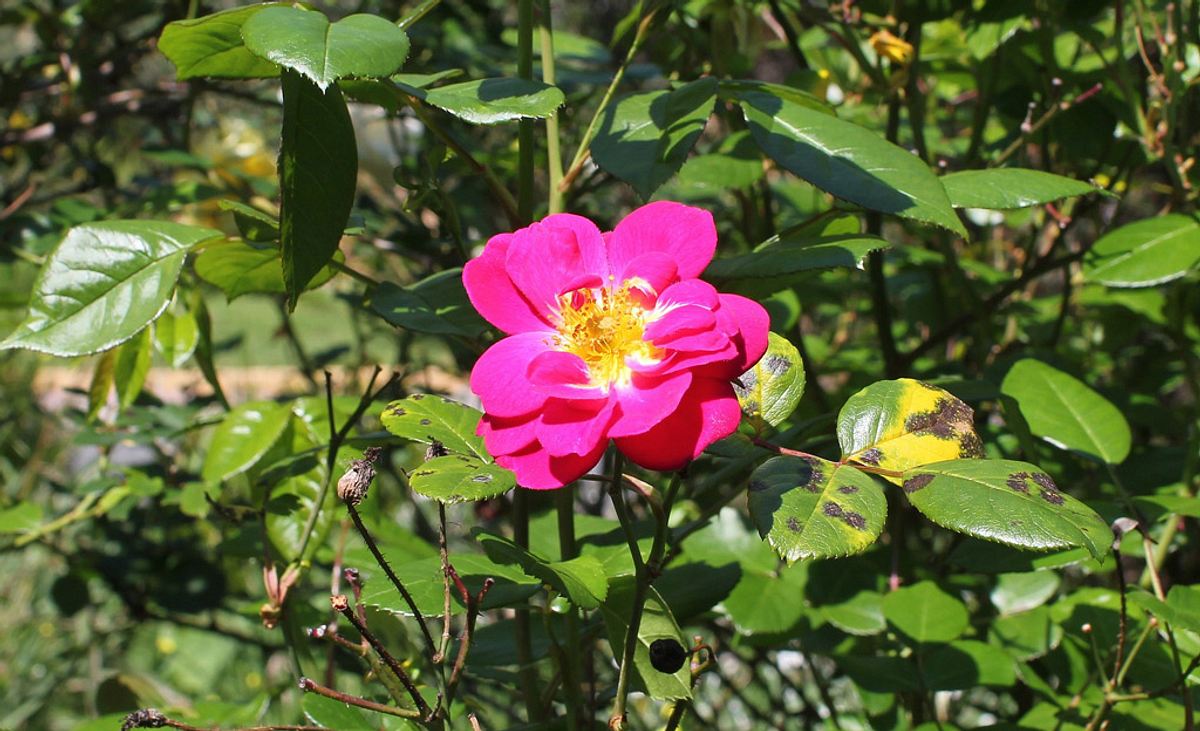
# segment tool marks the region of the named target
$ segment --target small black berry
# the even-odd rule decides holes
[[[657,670],[664,673],[673,674],[683,667],[688,654],[684,647],[675,639],[664,638],[653,641],[649,648],[649,655],[652,666]]]

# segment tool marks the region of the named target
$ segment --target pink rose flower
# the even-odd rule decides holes
[[[485,414],[477,431],[498,463],[515,473],[522,487],[553,490],[578,478],[597,463],[611,438],[628,459],[650,470],[676,470],[695,458],[711,443],[735,431],[741,411],[730,382],[756,363],[766,349],[769,318],[760,304],[737,295],[721,293],[698,277],[713,257],[717,236],[710,212],[665,200],[634,210],[609,233],[602,233],[590,219],[558,213],[520,230],[491,237],[482,254],[467,264],[462,278],[471,301],[484,318],[508,335],[482,354],[471,374],[470,387],[480,397]]]

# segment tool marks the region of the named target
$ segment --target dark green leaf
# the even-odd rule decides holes
[[[1015,168],[995,168],[979,170],[966,170],[945,175],[940,179],[954,208],[1017,209],[1048,203],[1065,198],[1103,191],[1089,183],[1041,171]]]
[[[300,293],[334,257],[354,200],[358,165],[354,131],[342,94],[335,84],[324,91],[295,72],[286,69],[283,74],[283,122],[280,161],[281,195],[281,242],[283,277],[290,307],[294,307]]]
[[[241,30],[246,47],[256,55],[295,71],[311,80],[323,92],[339,78],[352,77],[381,78],[390,76],[400,68],[409,53],[409,39],[403,30],[379,16],[364,14],[350,15],[331,25],[323,13],[288,6],[267,8],[245,21]]]
[[[892,591],[884,597],[882,606],[884,615],[890,623],[906,636],[919,643],[946,642],[956,639],[967,629],[969,621],[968,613],[962,602],[946,593],[931,581],[924,581]]]
[[[867,129],[772,93],[756,90],[737,93],[752,134],[764,152],[785,168],[825,191],[869,209],[934,224],[964,236],[966,231],[953,209],[940,181],[920,159]]]
[[[230,240],[213,243],[205,247],[195,259],[193,264],[197,274],[206,281],[222,289],[229,301],[250,293],[283,294],[285,289],[280,248],[270,245],[254,245],[243,242]],[[338,271],[332,266],[325,266],[308,283],[305,289],[314,289],[329,281]],[[334,261],[344,259],[340,251],[334,253]]]
[[[1050,477],[1034,465],[1008,460],[953,460],[914,468],[904,473],[903,488],[911,504],[933,522],[951,530],[1020,548],[1044,551],[1082,546],[1099,559],[1107,554],[1112,535],[1106,523],[1089,507],[1071,496],[1059,491]]]
[[[527,574],[548,584],[583,609],[596,609],[607,595],[609,587],[602,563],[596,557],[584,555],[564,562],[553,562],[523,549],[508,539],[476,528],[473,533],[491,559],[501,564],[517,565]]]
[[[789,631],[800,621],[806,610],[803,602],[796,599],[804,595],[807,578],[807,567],[803,562],[776,570],[764,571],[743,566],[742,578],[722,604],[740,633],[748,635],[773,635]]]
[[[492,461],[484,446],[482,438],[476,435],[476,429],[482,416],[481,412],[464,404],[445,397],[428,394],[414,394],[405,398],[391,402],[383,411],[381,418],[384,427],[393,434],[402,438],[427,444],[439,442],[446,450],[487,462]]]
[[[874,635],[884,631],[887,625],[883,610],[883,595],[876,591],[862,590],[845,600],[834,604],[823,604],[819,608],[820,615],[839,629],[850,634],[864,636]]]
[[[1195,267],[1200,258],[1200,222],[1188,215],[1173,214],[1164,216],[1149,218],[1125,225],[1102,236],[1090,250],[1084,261],[1083,272],[1086,280],[1114,287],[1142,287],[1158,285],[1179,278]]]
[[[278,242],[279,238],[279,224],[276,217],[258,209],[236,201],[228,200],[220,200],[217,205],[223,210],[231,212],[240,234],[245,240],[258,243]]]
[[[197,77],[234,78],[264,78],[278,76],[279,70],[275,63],[256,56],[245,47],[241,33],[243,23],[266,8],[286,6],[290,3],[265,3],[222,11],[198,18],[171,22],[164,29],[156,47],[176,66],[178,79],[182,80]]]
[[[673,639],[688,647],[690,646],[665,603],[652,586],[648,589],[634,652],[634,676],[652,699],[660,700],[686,699],[691,697],[691,677],[687,663],[675,673],[668,674],[655,669],[649,659],[649,645],[657,639]],[[600,606],[603,615],[614,657],[621,658],[632,612],[636,578],[626,576],[615,578],[609,583],[608,596]]]
[[[1033,434],[1061,448],[1071,450],[1113,465],[1119,464],[1128,456],[1131,444],[1131,433],[1127,422],[1119,410],[1102,396],[1077,379],[1042,362],[1027,358],[1014,363],[1001,384],[1002,392],[1016,401],[1024,418]]]
[[[981,686],[1008,688],[1015,684],[1016,676],[1014,660],[1006,654],[997,652],[995,648],[983,642],[972,640],[959,640],[943,645],[933,645],[923,650],[921,666],[923,686],[927,691],[965,690]]]
[[[335,520],[336,491],[326,488],[328,473],[324,460],[296,461],[294,455],[311,450],[318,446],[317,438],[301,418],[293,418],[272,453],[279,452],[276,464],[281,460],[309,467],[302,472],[291,474],[294,470],[285,469],[281,473],[288,475],[271,487],[271,499],[268,505],[265,523],[267,536],[275,550],[287,561],[308,559],[323,542]],[[350,450],[342,450],[334,474],[340,474],[349,466],[350,460],[362,456]],[[305,556],[300,555],[306,531],[312,522],[312,535],[305,549]]]
[[[455,503],[490,499],[515,487],[516,479],[512,472],[495,464],[460,455],[448,455],[435,458],[422,464],[410,473],[409,485],[415,493],[445,503]]]
[[[778,426],[792,414],[802,397],[806,381],[804,365],[795,346],[785,338],[769,331],[767,351],[757,364],[738,378],[734,387],[743,411],[752,418],[759,418],[773,426]]]
[[[487,610],[520,604],[541,589],[541,581],[531,578],[518,567],[498,564],[482,554],[455,552],[452,557],[452,564],[470,592],[477,593],[487,578],[492,577],[496,582],[486,596],[481,608]],[[392,565],[412,596],[419,610],[427,617],[440,615],[444,608],[443,575],[439,556],[433,556]],[[407,604],[381,571],[359,568],[370,575],[363,597],[364,604],[409,617],[411,612]],[[460,614],[464,609],[456,591],[452,591],[452,613]]]
[[[687,160],[679,170],[677,183],[690,191],[715,191],[746,188],[760,180],[764,175],[762,155],[748,132],[743,130],[726,136],[715,149]]]
[[[643,199],[648,198],[679,170],[702,131],[713,109],[717,87],[717,79],[706,77],[671,90],[633,93],[625,96],[609,107],[591,147],[593,158],[601,168],[631,185]]]
[[[855,234],[813,237],[805,234],[794,236],[786,231],[765,242],[750,253],[714,260],[705,271],[705,278],[715,280],[734,280],[782,277],[791,274],[838,267],[860,268],[869,252],[887,248],[889,243],[878,236]]]
[[[286,405],[264,401],[244,403],[227,413],[215,431],[206,456],[202,472],[204,479],[209,482],[219,482],[250,469],[274,446],[287,427],[292,412]]]
[[[490,78],[447,85],[426,91],[413,87],[401,89],[432,105],[444,110],[465,121],[476,124],[495,124],[525,118],[545,118],[554,113],[564,102],[563,92],[556,87],[534,80],[515,78]]]
[[[792,562],[802,559],[838,557],[862,552],[879,536],[886,516],[887,503],[880,487],[867,475],[854,468],[819,459],[779,456],[769,460],[753,472],[749,484],[748,502],[751,515],[762,537],[769,541],[782,558]]]
[[[417,332],[468,337],[476,337],[485,331],[488,327],[470,303],[463,285],[461,269],[455,268],[439,272],[413,285],[401,287],[390,282],[383,282],[371,295],[371,308],[394,326]]]
[[[0,349],[25,348],[64,357],[90,354],[106,350],[131,338],[166,309],[189,248],[221,235],[211,229],[160,221],[106,221],[74,226],[45,262],[31,297],[28,316],[0,345]]]

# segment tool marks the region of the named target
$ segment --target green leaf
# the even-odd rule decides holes
[[[361,710],[335,700],[311,693],[305,693],[303,699],[303,708],[305,716],[312,722],[326,728],[341,731],[378,731],[379,726],[370,722]]]
[[[1146,287],[1165,283],[1181,277],[1196,266],[1200,258],[1200,222],[1188,215],[1172,214],[1137,221],[1108,232],[1093,244],[1083,264],[1083,273],[1086,281],[1102,283],[1114,287]]]
[[[287,476],[271,487],[265,522],[267,537],[277,552],[288,562],[309,558],[323,542],[335,519],[336,491],[325,487],[329,473],[323,459],[314,459],[310,468],[298,474],[291,474],[291,469],[282,470]],[[292,466],[297,465],[294,455],[311,450],[319,445],[316,437],[302,419],[294,416],[275,446],[280,453],[274,463],[291,461]],[[350,460],[362,456],[346,449],[338,459],[337,471],[349,467]],[[306,556],[299,555],[309,521],[313,521],[313,534],[305,549]]]
[[[106,406],[114,381],[114,369],[116,358],[116,348],[103,353],[97,358],[88,392],[88,408],[86,418],[89,423],[97,419],[102,409]]]
[[[229,200],[219,200],[218,207],[222,210],[228,211],[232,213],[236,225],[242,237],[248,241],[259,243],[277,242],[279,238],[279,224],[275,216],[237,201]]]
[[[1011,688],[1016,682],[1015,662],[1012,658],[986,643],[973,640],[960,640],[942,645],[934,645],[923,649],[920,666],[923,686],[928,691],[966,690],[980,686]]]
[[[352,123],[340,90],[335,84],[324,91],[295,72],[286,69],[283,74],[283,118],[280,160],[281,197],[281,222],[280,226],[283,278],[290,308],[294,308],[299,295],[335,255],[354,201],[358,167],[356,143]]]
[[[947,642],[958,638],[968,628],[969,616],[964,603],[942,591],[933,581],[923,581],[888,593],[882,600],[883,613],[887,620],[903,634],[918,643]]]
[[[837,431],[844,460],[895,471],[902,471],[919,465],[953,459],[983,457],[982,444],[973,427],[973,411],[966,403],[941,388],[914,379],[899,379],[877,382],[860,391],[847,400],[838,416]],[[899,483],[897,478],[888,477],[890,481]]]
[[[1113,536],[1106,524],[1088,505],[1058,490],[1050,476],[1035,466],[1027,463],[1007,460],[953,460],[911,469],[904,473],[903,488],[910,503],[934,523],[954,531],[1024,549],[1045,551],[1076,547],[1086,548],[1096,559],[1106,556]]]
[[[738,92],[737,96],[752,134],[765,153],[786,169],[835,196],[874,210],[937,225],[964,236],[966,231],[953,209],[940,181],[920,159],[865,128],[772,93],[755,90]]]
[[[997,578],[997,582],[990,594],[990,599],[1001,615],[1010,615],[1025,612],[1038,607],[1047,602],[1057,591],[1061,582],[1057,574],[1049,571],[1000,574]]]
[[[489,463],[491,459],[485,448],[482,437],[476,436],[476,430],[482,415],[478,410],[449,398],[430,394],[414,394],[405,398],[391,402],[383,411],[381,418],[384,428],[398,437],[427,444],[438,442],[447,450]]]
[[[806,380],[804,365],[800,355],[795,346],[787,339],[773,332],[768,332],[768,348],[764,355],[752,368],[741,375],[733,385],[744,413],[753,418],[759,418],[773,426],[777,426],[789,417],[798,405],[804,391]]]
[[[139,334],[125,343],[118,349],[113,367],[113,381],[116,388],[119,407],[124,409],[132,405],[141,391],[150,367],[152,358],[151,334],[149,326]]]
[[[292,412],[287,405],[264,401],[244,403],[227,413],[214,432],[202,470],[203,479],[208,482],[219,482],[246,471],[255,465],[281,437],[288,425]]]
[[[489,125],[526,118],[544,118],[553,114],[564,102],[564,94],[556,87],[536,80],[503,77],[469,81],[439,87],[426,91],[405,84],[401,85],[402,90],[465,121],[475,124]]]
[[[487,330],[488,326],[470,303],[463,284],[461,267],[439,272],[415,284],[403,287],[385,281],[371,294],[371,308],[392,325],[411,331],[474,338]]]
[[[742,130],[724,137],[714,150],[687,159],[679,170],[677,181],[680,186],[694,191],[716,191],[746,188],[759,181],[764,175],[762,155],[747,130]]]
[[[806,610],[803,602],[795,599],[804,595],[807,578],[807,564],[798,563],[794,565],[768,571],[742,566],[742,578],[722,604],[726,612],[735,624],[739,633],[747,635],[775,635],[787,632],[797,625],[804,615]]]
[[[206,281],[222,289],[228,302],[248,293],[283,294],[286,290],[283,278],[281,251],[277,246],[228,240],[215,242],[204,247],[193,262],[197,275]],[[337,271],[333,266],[325,266],[308,282],[306,289],[314,289],[326,283],[336,275]],[[338,250],[333,257],[337,262],[343,260],[344,256]]]
[[[862,234],[851,234],[814,237],[806,234],[794,235],[786,231],[763,243],[752,252],[714,260],[705,271],[705,278],[718,281],[769,278],[776,278],[799,273],[839,267],[861,268],[864,260],[870,252],[887,248],[889,243],[881,237]]]
[[[219,231],[167,222],[130,220],[89,223],[72,228],[46,260],[32,293],[27,317],[9,337],[0,343],[0,349],[25,348],[62,357],[85,355],[107,350],[133,337],[166,309],[189,248],[220,235]]]
[[[691,672],[686,662],[677,672],[669,674],[656,670],[650,662],[649,647],[657,639],[674,639],[685,647],[691,647],[677,624],[668,607],[656,590],[652,586],[648,587],[634,652],[634,678],[652,699],[659,700],[687,699],[691,697]],[[607,598],[600,605],[614,656],[620,660],[633,611],[636,578],[623,575],[610,580]]]
[[[495,579],[495,584],[486,596],[480,609],[487,610],[520,604],[540,590],[543,583],[531,578],[518,567],[499,564],[481,554],[457,552],[452,555],[452,564],[470,592],[477,593],[487,578]],[[419,610],[427,617],[440,615],[444,609],[443,575],[439,556],[433,556],[393,565],[394,570],[412,596]],[[364,604],[403,616],[411,616],[411,609],[381,571],[360,566],[360,571],[370,576],[362,599]],[[452,591],[451,613],[460,614],[465,610],[456,591]]]
[[[553,562],[523,549],[509,539],[475,528],[472,533],[490,559],[500,564],[517,565],[528,575],[539,579],[570,599],[575,604],[584,609],[596,609],[608,594],[609,587],[603,564],[595,557],[586,555],[562,562]]]
[[[222,11],[198,18],[171,22],[164,28],[156,46],[176,67],[179,81],[196,77],[231,78],[266,78],[278,76],[279,70],[275,63],[255,56],[244,44],[241,31],[244,23],[259,12],[268,8],[285,6],[291,3],[264,3]]]
[[[882,530],[887,510],[886,497],[872,479],[857,469],[820,459],[779,456],[770,459],[754,471],[749,482],[748,504],[751,516],[760,534],[789,562],[805,559],[839,557],[861,552],[874,542]]]
[[[501,494],[515,487],[516,479],[513,473],[498,465],[461,455],[448,455],[435,458],[424,463],[410,473],[409,486],[418,494],[448,504],[489,499]]]
[[[999,617],[989,625],[989,644],[1003,649],[1018,660],[1026,661],[1043,656],[1060,644],[1063,634],[1061,627],[1054,623],[1047,607],[1041,606],[1026,612]]]
[[[716,78],[706,77],[671,90],[642,92],[626,95],[608,108],[591,147],[593,159],[605,171],[630,184],[643,199],[647,199],[679,170],[702,131],[713,109],[717,87]]]
[[[1181,584],[1177,584],[1170,589],[1165,602],[1146,592],[1131,592],[1128,596],[1130,600],[1169,624],[1172,628],[1200,632],[1200,588]]]
[[[1104,191],[1087,182],[1036,170],[1012,168],[995,168],[989,169],[961,171],[945,175],[940,179],[954,208],[977,208],[1001,210],[1022,208],[1039,205],[1071,197]]]
[[[339,78],[353,77],[384,78],[397,71],[407,57],[410,42],[404,31],[382,17],[365,14],[350,15],[331,25],[324,14],[295,7],[273,7],[262,10],[244,22],[241,31],[246,47],[255,54],[305,76],[323,92]]]
[[[1015,400],[1032,433],[1058,447],[1076,452],[1100,461],[1115,465],[1121,463],[1129,454],[1131,443],[1131,431],[1122,413],[1106,399],[1079,380],[1040,361],[1026,358],[1014,363],[1001,384],[1001,391]]]
[[[195,318],[185,309],[180,308],[177,312],[166,311],[156,322],[154,328],[155,347],[169,367],[181,368],[195,350],[198,342],[199,334]]]
[[[13,506],[0,510],[0,534],[11,534],[28,532],[38,527],[43,519],[43,513],[41,507],[35,503],[27,502],[20,502]]]

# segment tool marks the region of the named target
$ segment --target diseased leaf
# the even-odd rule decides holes
[[[744,412],[752,418],[759,418],[773,426],[777,426],[789,417],[799,403],[804,391],[806,379],[804,365],[796,347],[785,338],[773,332],[768,332],[768,348],[757,364],[740,376],[734,384],[734,389]]]
[[[1007,460],[968,460],[947,461],[913,468],[904,473],[902,487],[910,503],[934,523],[958,532],[1024,549],[1045,551],[1083,546],[1097,559],[1107,556],[1112,535],[1106,523],[1087,505],[1059,490],[1050,476],[1035,466],[1027,463]]]
[[[415,284],[403,287],[385,281],[371,294],[371,308],[393,326],[416,332],[469,337],[476,337],[486,331],[488,326],[471,304],[462,281],[462,269],[456,268],[439,272]]]
[[[978,458],[983,456],[982,444],[974,429],[972,408],[945,390],[910,378],[873,383],[849,398],[838,415],[837,432],[844,460],[893,471],[901,471],[924,464],[962,458]],[[899,478],[887,477],[891,481],[899,484]]]
[[[244,403],[227,413],[213,434],[202,471],[205,482],[219,482],[246,471],[255,465],[275,444],[286,430],[292,412],[287,405],[264,401]]]
[[[490,499],[511,489],[516,485],[516,478],[512,472],[495,464],[460,455],[449,455],[435,458],[424,463],[410,473],[409,485],[416,493],[443,503],[455,503]]]
[[[629,94],[610,105],[591,147],[593,158],[601,168],[631,185],[643,199],[648,199],[657,189],[678,172],[701,133],[713,109],[717,87],[716,78],[706,77],[673,89]]]
[[[956,639],[964,633],[969,623],[968,612],[962,602],[946,593],[931,581],[923,581],[912,585],[902,587],[884,596],[882,605],[884,614],[888,621],[906,636],[919,643],[946,642]]]
[[[940,181],[920,159],[869,130],[790,99],[760,90],[740,91],[736,94],[752,134],[765,153],[786,169],[823,190],[869,209],[938,225],[965,237],[966,231],[953,209]]]
[[[263,9],[246,20],[241,27],[241,34],[247,48],[256,55],[303,75],[324,92],[338,79],[349,77],[384,78],[397,71],[407,57],[410,42],[404,31],[380,16],[365,14],[351,15],[331,24],[323,13],[289,5]]]
[[[381,417],[384,428],[393,434],[402,438],[427,444],[438,443],[447,450],[486,462],[492,462],[485,448],[482,437],[476,436],[476,429],[482,416],[481,412],[464,404],[445,397],[429,394],[413,394],[408,397],[391,402],[384,410]]]
[[[94,222],[72,228],[46,260],[33,290],[26,319],[0,345],[0,349],[24,348],[62,357],[86,355],[106,350],[131,338],[161,314],[167,306],[189,248],[222,235],[216,230],[161,221],[127,221]]]
[[[754,471],[749,482],[748,503],[752,518],[761,536],[768,541],[782,557],[791,562],[803,559],[839,557],[861,552],[874,542],[881,532],[887,512],[886,498],[871,477],[854,468],[820,459],[779,456],[770,459]]]
[[[1165,283],[1183,276],[1200,262],[1200,223],[1193,217],[1181,214],[1172,214],[1135,221],[1109,232],[1095,242],[1084,261],[1083,274],[1088,282],[1097,282],[1113,287],[1147,287]]]
[[[469,81],[439,87],[426,91],[416,87],[401,86],[402,90],[467,122],[488,125],[528,118],[544,118],[549,116],[565,102],[561,89],[536,80],[502,77]]]
[[[221,11],[198,18],[174,21],[166,25],[158,41],[157,47],[176,67],[178,80],[200,77],[221,78],[269,78],[279,75],[279,67],[274,63],[255,55],[246,47],[241,34],[243,24],[260,11],[273,7],[284,7],[291,3],[263,3]]]
[[[283,118],[280,160],[281,199],[280,230],[283,278],[290,308],[294,309],[298,296],[335,255],[354,200],[358,165],[354,131],[342,94],[335,84],[324,90],[293,71],[285,69],[283,73]]]
[[[1105,398],[1077,379],[1040,361],[1026,358],[1014,363],[1001,384],[1001,391],[1015,400],[1032,433],[1056,446],[1114,465],[1122,463],[1129,454],[1131,443],[1130,428],[1121,412]]]
[[[955,172],[945,175],[940,179],[954,208],[978,208],[998,210],[1023,208],[1052,202],[1066,198],[1104,191],[1089,183],[1037,170],[1010,168],[993,168]]]
[[[654,700],[675,700],[691,698],[691,678],[687,662],[677,672],[668,674],[655,669],[650,661],[649,648],[654,641],[660,639],[673,639],[686,647],[690,645],[677,624],[668,607],[656,590],[651,585],[648,589],[634,652],[634,679]],[[608,595],[600,607],[608,632],[609,641],[615,658],[621,657],[632,614],[636,578],[629,576],[615,577],[609,582]]]

